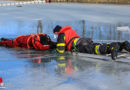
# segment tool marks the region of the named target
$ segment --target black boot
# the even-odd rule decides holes
[[[122,48],[129,52],[130,52],[130,43],[127,41],[126,41],[122,43]]]
[[[111,43],[109,48],[111,53],[111,57],[113,60],[117,60],[116,59],[118,55],[119,48],[120,48],[118,43]]]
[[[118,54],[119,48],[119,47],[118,43],[113,43],[109,44],[105,43],[107,44],[96,45],[95,48],[95,54],[101,54],[102,55],[107,54],[111,54],[111,58],[114,60],[116,60]]]

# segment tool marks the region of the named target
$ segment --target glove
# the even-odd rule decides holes
[[[56,44],[54,43],[50,45],[51,50],[52,49],[55,49],[56,48]]]

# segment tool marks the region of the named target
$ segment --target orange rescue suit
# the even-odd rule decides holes
[[[1,41],[0,42],[0,46],[5,46],[13,48],[25,48],[39,50],[46,50],[50,49],[50,45],[44,45],[40,43],[40,35],[42,35],[46,36],[46,34],[42,33],[38,34],[23,35],[19,36],[15,39],[5,39]]]

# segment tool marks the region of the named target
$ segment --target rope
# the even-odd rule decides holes
[[[46,3],[46,1],[44,0],[42,1],[26,1],[14,2],[1,3],[0,2],[0,7],[13,6],[21,5],[32,4],[39,4]]]

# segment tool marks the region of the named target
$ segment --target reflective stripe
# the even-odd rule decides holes
[[[29,43],[32,38],[34,35],[32,33],[29,38],[27,40],[27,48],[31,48],[29,44],[31,43]]]
[[[79,39],[80,38],[76,38],[75,40],[74,38],[74,43],[76,46],[76,44]]]
[[[73,50],[71,51],[78,51],[77,46],[76,48],[77,42],[79,39],[80,38],[75,38],[73,42]]]
[[[113,50],[115,48],[113,47],[110,49]]]
[[[58,63],[58,66],[61,67],[65,67],[67,65],[64,63]]]
[[[106,43],[107,45],[108,48],[110,44],[110,43]]]
[[[61,60],[65,60],[65,57],[63,56],[61,56],[57,59]]]
[[[101,45],[96,45],[95,50],[95,52],[98,56],[100,54],[99,50],[99,46]]]
[[[96,70],[97,72],[99,68],[99,64],[97,62],[96,66]]]
[[[57,47],[60,46],[65,46],[65,43],[59,43],[58,42]]]
[[[78,68],[76,67],[74,67],[74,71],[78,71]]]
[[[60,50],[56,48],[56,50],[60,53],[64,53],[65,50]]]

